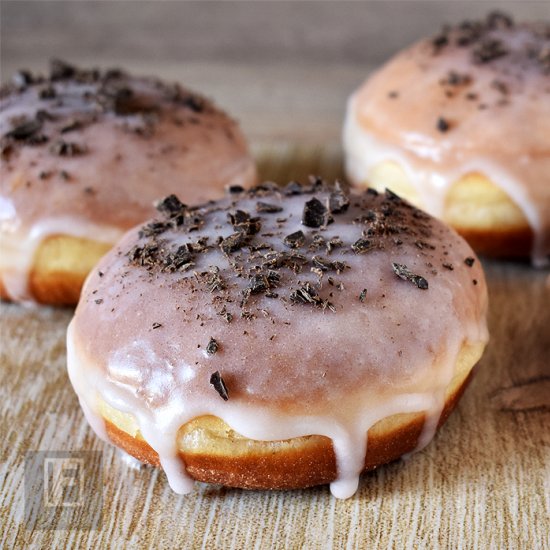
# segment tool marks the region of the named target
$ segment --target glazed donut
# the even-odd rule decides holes
[[[330,483],[334,495],[347,498],[355,492],[360,474],[426,445],[454,407],[486,345],[486,287],[482,267],[465,241],[450,229],[391,193],[378,194],[374,189],[354,197],[317,180],[307,187],[292,183],[281,189],[267,184],[201,207],[187,207],[172,195],[159,204],[159,217],[131,231],[101,260],[88,279],[68,331],[68,372],[85,414],[98,434],[143,462],[163,467],[173,489],[184,494],[192,490],[192,479],[244,488],[287,489]]]
[[[235,185],[247,187],[256,183],[255,167],[236,123],[205,99],[175,84],[167,84],[156,79],[132,77],[119,70],[81,70],[60,61],[53,61],[49,78],[38,77],[22,70],[12,82],[0,90],[1,179],[0,184],[0,296],[9,300],[58,304],[76,304],[85,277],[100,257],[130,228],[153,216],[154,201],[175,191],[186,201],[198,203],[223,196],[225,187]]]
[[[403,197],[445,221],[463,235],[478,252],[495,257],[530,258],[535,266],[548,265],[550,256],[550,24],[516,24],[503,13],[492,13],[482,22],[467,21],[420,42],[398,54],[368,79],[349,99],[344,127],[344,145],[347,175],[354,186],[370,185],[380,190],[387,186]]]

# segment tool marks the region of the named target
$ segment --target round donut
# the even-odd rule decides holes
[[[356,490],[360,473],[426,446],[457,402],[487,342],[487,293],[482,267],[466,242],[448,227],[389,192],[380,194],[372,189],[353,197],[316,179],[307,187],[292,183],[282,189],[268,184],[198,207],[186,207],[173,195],[160,202],[158,217],[126,234],[119,244],[101,260],[88,279],[68,332],[68,373],[87,418],[98,434],[143,462],[163,467],[173,489],[184,494],[192,489],[191,479],[245,488],[286,489],[329,483],[336,497],[350,497]]]
[[[445,221],[463,235],[478,252],[494,257],[531,258],[534,265],[544,266],[550,263],[550,23],[517,24],[506,14],[492,13],[484,21],[467,21],[453,27],[447,27],[434,37],[423,40],[398,54],[368,79],[349,99],[344,127],[344,145],[347,175],[352,184],[359,187],[370,185],[379,190],[389,187],[401,196]]]
[[[174,192],[189,203],[200,203],[223,196],[226,186],[248,187],[256,183],[255,166],[237,124],[210,102],[176,84],[168,84],[153,78],[132,77],[119,70],[82,70],[60,61],[53,61],[48,79],[21,70],[0,92],[0,297],[14,301],[53,304],[76,304],[84,279],[94,264],[126,231],[154,214],[154,201]]]

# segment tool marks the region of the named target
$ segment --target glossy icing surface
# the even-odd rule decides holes
[[[176,85],[167,84],[151,78],[133,78],[117,70],[103,72],[79,70],[62,63],[54,63],[50,77],[46,79],[23,73],[17,74],[13,84],[2,89],[0,97],[1,174],[0,189],[0,233],[2,245],[0,272],[11,272],[4,282],[16,300],[24,295],[25,279],[37,245],[52,232],[46,228],[55,227],[56,234],[91,238],[112,244],[124,231],[153,215],[153,201],[175,191],[188,203],[198,203],[222,196],[227,185],[251,186],[255,180],[255,168],[237,124],[206,100]]]
[[[523,211],[536,236],[532,256],[535,264],[548,265],[550,249],[550,26],[546,24],[515,24],[504,15],[492,14],[484,22],[468,22],[445,30],[438,36],[420,42],[397,55],[365,82],[350,100],[344,130],[344,142],[348,175],[356,185],[364,184],[372,168],[385,160],[395,161],[402,167],[422,198],[425,206],[433,215],[441,216],[447,190],[461,177],[469,173],[482,173],[511,197]]]
[[[218,416],[246,438],[275,440],[315,434],[331,437],[337,458],[338,478],[332,485],[333,494],[344,498],[354,493],[364,463],[367,430],[379,420],[396,413],[427,411],[423,445],[433,436],[461,345],[485,343],[487,295],[482,269],[468,245],[447,227],[392,195],[365,194],[347,197],[338,189],[315,184],[304,192],[294,185],[278,191],[268,186],[197,209],[184,209],[172,198],[160,206],[163,212],[155,221],[131,232],[101,261],[88,280],[68,333],[68,365],[71,381],[96,432],[104,433],[97,405],[101,401],[136,417],[145,440],[157,451],[172,487],[184,493],[192,489],[176,451],[176,433],[190,419],[207,414]],[[222,399],[223,390],[209,382],[216,371],[226,386],[229,398]]]

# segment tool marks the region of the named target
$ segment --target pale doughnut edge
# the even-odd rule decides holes
[[[38,246],[28,278],[28,294],[37,303],[62,306],[69,306],[74,305],[78,302],[82,286],[87,275],[105,253],[112,248],[112,244],[104,243],[88,239],[62,235],[56,235],[47,238]],[[0,279],[0,298],[10,302],[10,297],[5,287]]]
[[[468,241],[474,250],[483,255],[491,257],[525,259],[529,258],[533,244],[533,232],[521,209],[508,195],[483,174],[471,173],[461,178],[452,185],[446,197],[442,219]],[[379,164],[372,169],[368,180],[356,186],[361,189],[370,186],[382,192],[388,188],[421,209],[425,207],[414,186],[402,168],[395,161],[387,161]]]

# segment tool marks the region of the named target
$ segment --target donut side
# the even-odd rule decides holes
[[[331,440],[325,436],[313,435],[282,441],[258,441],[245,438],[234,431],[221,419],[211,416],[205,416],[194,419],[180,428],[178,438],[179,455],[191,477],[199,481],[249,489],[295,489],[330,483],[337,478],[336,460]],[[368,471],[395,460],[417,448],[424,424],[425,413],[403,413],[384,418],[369,429],[364,471]],[[143,463],[160,467],[159,456],[144,440],[133,416],[119,411],[102,402],[100,408],[108,436],[112,443]],[[438,424],[438,429],[443,425],[457,404],[472,378],[473,368],[481,356],[484,346],[464,344],[456,363],[456,373],[446,392],[445,403]]]
[[[68,235],[55,235],[44,240],[37,248],[29,274],[28,291],[29,297],[36,303],[60,306],[72,305],[78,302],[81,289],[85,279],[92,268],[111,247],[110,243],[103,243],[89,239],[73,237]],[[11,298],[2,281],[4,275],[0,269],[0,298],[8,302]]]
[[[472,173],[460,178],[451,185],[445,199],[441,219],[463,236],[478,253],[492,257],[529,259],[533,245],[533,231],[521,209],[503,190],[482,173]],[[357,188],[373,187],[381,192],[388,188],[420,208],[426,208],[419,194],[403,169],[396,161],[386,161],[376,165],[371,171],[368,180],[358,182]]]

